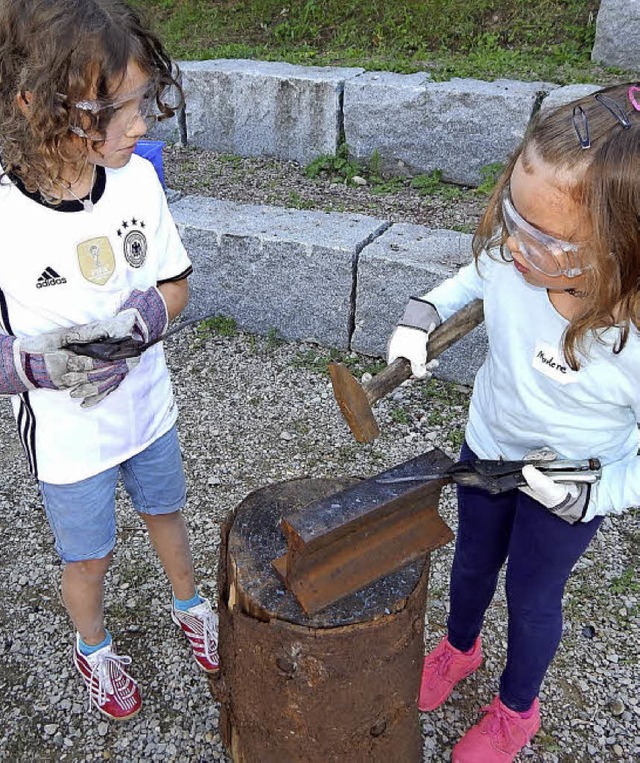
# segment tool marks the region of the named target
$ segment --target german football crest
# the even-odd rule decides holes
[[[104,285],[115,271],[115,258],[113,250],[107,237],[97,237],[78,244],[77,249],[78,259],[81,272],[85,279],[97,285]]]
[[[145,235],[140,230],[132,230],[124,237],[124,253],[127,263],[134,268],[138,268],[142,266],[146,260],[147,248],[147,243]]]
[[[145,263],[147,254],[147,241],[144,231],[145,227],[145,222],[134,217],[129,220],[123,220],[117,232],[118,237],[122,239],[123,245],[123,250],[126,262],[133,268],[139,268]]]

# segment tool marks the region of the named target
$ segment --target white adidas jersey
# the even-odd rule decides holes
[[[179,280],[191,274],[191,264],[177,232],[153,165],[135,154],[122,170],[99,169],[92,195],[94,210],[87,213],[77,201],[63,202],[60,207],[47,207],[6,179],[0,185],[0,215],[4,255],[0,261],[0,331],[20,337],[31,336],[57,328],[96,321],[115,314],[134,288],[142,291],[158,283]],[[32,473],[40,480],[57,484],[73,483],[98,473],[138,453],[171,428],[178,416],[161,342],[143,353],[140,363],[127,376],[117,390],[93,407],[85,409],[65,391],[39,389],[11,397],[18,427]]]

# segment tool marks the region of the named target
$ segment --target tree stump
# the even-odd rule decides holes
[[[340,600],[312,616],[306,614],[272,567],[272,561],[286,552],[286,541],[279,527],[280,519],[312,502],[356,484],[357,479],[295,479],[253,491],[227,518],[222,529],[219,572],[220,674],[209,679],[212,696],[221,703],[220,724],[221,737],[235,763],[394,763],[419,763],[423,754],[417,702],[423,656],[423,634],[430,560],[428,555]]]

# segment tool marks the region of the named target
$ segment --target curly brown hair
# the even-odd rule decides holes
[[[473,239],[473,250],[476,261],[482,252],[498,249],[503,259],[510,260],[504,246],[508,236],[502,215],[501,200],[518,159],[522,158],[525,166],[533,153],[555,168],[568,171],[576,184],[564,189],[586,209],[591,225],[592,235],[586,255],[592,268],[585,272],[587,293],[581,304],[584,310],[570,321],[563,338],[563,350],[568,363],[575,371],[580,365],[579,354],[587,356],[587,337],[601,341],[604,330],[615,328],[618,336],[612,351],[618,354],[626,345],[631,328],[640,329],[640,113],[633,107],[628,93],[634,82],[607,88],[547,112],[540,112],[532,119],[523,142],[511,158],[498,181]],[[579,115],[579,130],[588,123],[590,148],[583,148],[574,126],[574,113]],[[595,95],[602,97],[618,114],[617,118]]]
[[[172,116],[183,103],[178,69],[139,12],[120,0],[1,0],[0,5],[0,151],[4,171],[18,175],[29,192],[39,191],[46,199],[55,198],[64,165],[83,163],[88,149],[86,141],[72,141],[69,126],[76,117],[74,103],[89,97],[107,101],[125,75],[129,61],[134,60],[156,83],[155,101],[163,118]],[[84,125],[104,136],[104,126],[100,127],[94,114],[83,113]],[[20,95],[28,105],[28,117],[20,107]]]

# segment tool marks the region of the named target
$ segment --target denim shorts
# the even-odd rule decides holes
[[[181,509],[186,501],[186,485],[176,426],[142,451],[124,462],[89,478],[70,484],[55,484],[40,482],[40,488],[48,521],[54,535],[56,551],[64,561],[69,562],[103,558],[113,550],[116,540],[115,496],[117,483],[120,476],[134,507],[139,513],[154,515],[171,513]]]

